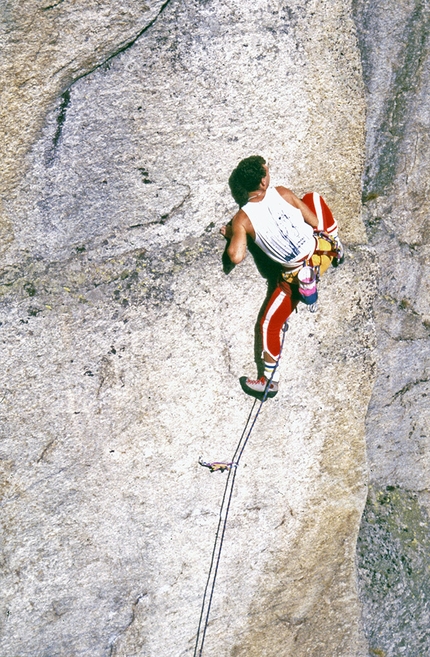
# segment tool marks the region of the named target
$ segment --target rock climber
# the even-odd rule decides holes
[[[335,267],[344,260],[343,248],[337,234],[337,223],[323,198],[317,193],[306,194],[301,201],[291,190],[281,186],[271,186],[269,168],[264,158],[257,155],[241,160],[229,179],[230,189],[240,208],[230,223],[222,227],[220,232],[228,240],[227,253],[234,266],[245,259],[248,236],[274,261],[282,266],[281,275],[276,288],[268,302],[260,323],[263,348],[264,372],[260,379],[245,378],[242,384],[246,393],[262,397],[270,381],[267,397],[273,397],[278,393],[279,371],[277,365],[280,355],[282,330],[288,318],[296,307],[299,301],[305,299],[299,294],[298,273],[307,264],[321,276],[332,263]],[[314,312],[316,303],[308,306]]]

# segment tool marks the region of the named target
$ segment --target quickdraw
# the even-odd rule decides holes
[[[238,464],[233,462],[228,463],[224,462],[204,462],[200,456],[198,461],[200,465],[209,469],[211,473],[217,471],[223,472],[227,470],[228,471],[233,467],[237,467]]]

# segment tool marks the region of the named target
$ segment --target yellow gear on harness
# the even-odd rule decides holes
[[[331,241],[323,237],[318,237],[318,246],[314,253],[309,259],[305,261],[293,272],[283,271],[281,275],[282,280],[288,283],[298,285],[297,275],[303,265],[308,265],[314,268],[318,268],[318,273],[320,277],[329,267],[335,255],[334,246]]]

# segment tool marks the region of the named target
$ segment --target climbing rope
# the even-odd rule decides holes
[[[288,329],[287,321],[282,328],[283,335],[281,341],[280,354],[254,416],[254,410],[259,400],[255,399],[235,451],[232,461],[228,464],[228,474],[220,509],[219,518],[211,559],[210,566],[203,597],[193,657],[202,657],[204,644],[208,627],[211,608],[220,561],[235,481],[239,463],[257,420],[263,404],[266,400],[273,377],[277,369],[281,357],[285,339],[285,335]]]

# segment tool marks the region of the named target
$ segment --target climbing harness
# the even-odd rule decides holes
[[[315,236],[324,240],[329,243],[331,249],[327,250],[321,249],[317,247],[316,252],[315,250],[314,255],[326,255],[334,257],[339,256],[339,248],[337,240],[338,238],[333,237],[323,231],[315,232]]]
[[[203,597],[193,657],[202,657],[204,644],[208,627],[211,608],[220,561],[223,544],[236,476],[239,463],[257,420],[263,404],[267,398],[271,382],[279,364],[289,323],[286,321],[282,329],[283,334],[281,344],[279,358],[268,382],[262,398],[259,403],[255,398],[231,462],[227,463],[214,462],[208,463],[199,458],[199,463],[209,468],[212,472],[219,468],[211,469],[211,466],[224,466],[228,473],[220,509],[218,525],[216,531],[210,566]],[[257,405],[256,413],[253,412]]]
[[[285,269],[281,275],[282,280],[290,284],[296,285],[301,300],[308,308],[310,312],[316,312],[318,295],[317,284],[320,279],[320,264],[314,264],[313,258],[316,256],[321,261],[322,257],[326,256],[334,261],[336,258],[340,258],[340,249],[337,244],[336,239],[323,232],[315,233],[317,243],[317,247],[311,256],[307,256],[299,263],[295,265],[295,269]],[[323,248],[325,241],[329,248]]]

